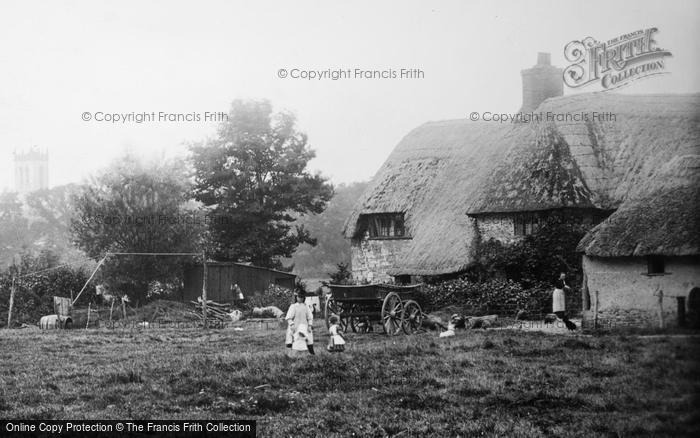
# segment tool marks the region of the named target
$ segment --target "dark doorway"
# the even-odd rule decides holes
[[[690,292],[688,297],[687,304],[687,319],[692,327],[700,327],[700,288],[694,287]]]
[[[677,297],[677,304],[678,326],[681,327],[685,327],[686,321],[686,302],[685,297]]]

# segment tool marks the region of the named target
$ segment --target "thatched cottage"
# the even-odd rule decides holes
[[[493,238],[509,243],[533,231],[552,214],[558,214],[594,227],[613,212],[618,211],[588,235],[586,239],[603,242],[608,240],[601,227],[618,220],[627,211],[637,214],[632,205],[643,205],[647,196],[665,196],[657,191],[672,186],[695,190],[700,169],[694,164],[700,152],[700,95],[623,95],[607,93],[593,93],[561,96],[561,70],[550,66],[547,56],[540,55],[538,65],[523,72],[523,110],[532,112],[534,119],[517,123],[475,122],[466,119],[429,122],[411,131],[396,147],[375,176],[346,223],[344,234],[351,242],[351,266],[354,279],[361,281],[407,281],[414,276],[432,276],[458,273],[474,262],[479,242]],[[615,294],[615,286],[605,287],[591,263],[607,263],[615,252],[606,255],[583,248],[587,258],[584,265],[590,290],[595,287],[599,295],[598,317],[603,314],[606,293]],[[683,283],[700,284],[697,259],[698,245],[682,251],[692,268]],[[678,226],[689,234],[698,230],[687,222]],[[698,204],[695,199],[679,206],[687,209]],[[633,253],[624,256],[647,257],[647,253]]]
[[[583,320],[585,325],[598,326],[633,325],[674,326],[700,322],[700,185],[696,179],[694,184],[681,184],[674,187],[669,181],[661,181],[659,185],[668,185],[628,200],[606,220],[589,232],[579,244],[578,249],[584,253],[582,262],[584,274],[583,291]],[[671,181],[690,168],[696,172],[700,167],[700,160],[697,155],[683,157],[677,161]]]

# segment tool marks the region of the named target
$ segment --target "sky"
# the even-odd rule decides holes
[[[521,71],[535,64],[538,52],[551,52],[552,64],[566,68],[565,44],[590,36],[603,41],[640,29],[657,27],[656,43],[673,54],[666,61],[667,74],[638,80],[617,92],[638,94],[700,92],[700,2],[694,1],[441,1],[165,1],[5,1],[0,1],[0,190],[14,188],[13,151],[36,146],[49,151],[49,186],[84,181],[127,152],[147,159],[186,158],[188,144],[216,135],[217,121],[204,119],[205,113],[227,112],[233,99],[269,99],[277,110],[293,111],[317,156],[308,166],[337,184],[370,179],[400,140],[414,128],[428,121],[464,118],[474,111],[515,113],[521,105]],[[289,77],[292,72],[329,70],[394,70],[419,69],[424,73],[418,78],[359,78],[311,80]],[[154,113],[198,115],[199,121],[108,122],[102,114]],[[565,90],[565,94],[596,91],[595,86]],[[280,69],[286,69],[288,77],[280,77]]]

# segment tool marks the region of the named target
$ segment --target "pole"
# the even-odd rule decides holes
[[[206,256],[205,252],[202,252],[203,264],[203,275],[202,298],[202,305],[203,319],[203,323],[205,330],[208,326],[207,315],[207,275],[208,275],[207,271]]]
[[[598,329],[598,319],[599,299],[599,292],[597,289],[595,292],[594,318],[594,329]]]
[[[89,326],[90,321],[91,303],[90,301],[89,304],[87,312],[87,320],[85,329],[87,330]]]
[[[15,292],[15,288],[16,276],[13,276],[9,303],[8,316],[7,329],[11,328],[12,315],[14,302]]]
[[[108,252],[100,261],[97,265],[93,272],[82,288],[78,294],[72,302],[72,305],[75,305],[75,303],[81,295],[97,272],[100,267],[105,261],[109,254]]]

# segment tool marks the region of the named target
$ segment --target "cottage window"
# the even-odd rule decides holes
[[[397,275],[399,276],[395,276],[395,282],[398,284],[403,285],[407,285],[411,283],[411,276],[409,275]]]
[[[524,214],[515,216],[513,220],[514,226],[514,234],[517,236],[523,236],[533,234],[537,232],[540,228],[540,224],[539,217],[535,214]]]
[[[659,275],[665,273],[665,262],[663,256],[652,255],[647,257],[648,269],[648,275]]]
[[[403,213],[385,213],[381,214],[366,215],[367,226],[370,238],[378,239],[389,238],[402,238],[406,237],[406,232],[404,222],[404,217]]]

